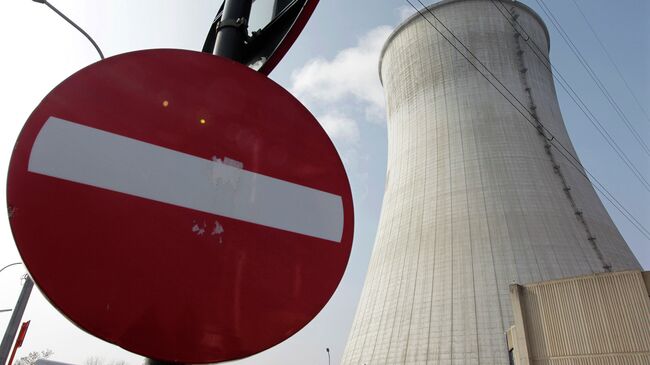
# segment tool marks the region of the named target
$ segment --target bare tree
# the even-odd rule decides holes
[[[92,356],[92,357],[87,358],[84,363],[84,365],[128,365],[128,363],[127,362],[123,360],[119,360],[109,361],[108,362],[101,358],[96,356]]]
[[[96,356],[92,356],[92,357],[87,358],[84,363],[84,365],[104,365],[104,360]]]
[[[22,357],[14,362],[14,365],[34,365],[37,360],[42,359],[46,359],[53,355],[54,352],[50,349],[47,349],[39,352],[37,351],[30,352],[27,356]]]

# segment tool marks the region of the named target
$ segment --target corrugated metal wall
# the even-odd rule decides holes
[[[520,357],[518,364],[545,365],[606,365],[650,364],[650,299],[642,273],[638,270],[605,274],[598,274],[575,278],[545,282],[521,286],[513,285],[511,289],[513,310],[521,310],[523,321],[515,314],[515,330],[518,335],[514,350]],[[528,362],[521,358],[527,352]]]

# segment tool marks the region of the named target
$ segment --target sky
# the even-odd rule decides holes
[[[322,0],[299,39],[270,77],[297,97],[316,117],[333,140],[344,162],[351,183],[355,204],[355,240],[347,271],[335,294],[320,314],[299,333],[271,349],[233,364],[328,364],[326,348],[330,349],[332,364],[339,364],[357,304],[371,253],[381,206],[386,166],[386,122],[383,93],[377,70],[379,52],[390,31],[414,10],[405,0]],[[74,72],[98,60],[98,55],[85,38],[46,7],[28,0],[5,0],[0,6],[0,171],[7,171],[13,145],[22,126],[31,112],[51,89]],[[576,0],[623,77],[618,73],[573,2],[565,0],[544,0],[644,142],[650,144],[650,2],[642,0]],[[52,0],[53,4],[84,28],[97,42],[106,56],[149,48],[176,48],[200,50],[208,27],[221,2],[212,0],[85,0]],[[576,150],[584,165],[641,224],[650,228],[650,193],[620,160],[567,95],[558,87],[558,95],[564,118]],[[32,321],[19,357],[33,351],[53,349],[53,360],[82,365],[92,356],[107,362],[124,361],[131,365],[141,364],[142,358],[83,332],[54,309],[35,288],[23,319]],[[540,7],[540,0],[525,0],[545,20],[551,35],[551,61],[602,123],[644,177],[650,180],[650,157],[635,139],[565,43]],[[650,269],[650,243],[610,203],[604,202],[612,218],[644,268]],[[13,266],[0,273],[0,309],[13,308],[21,287],[20,277],[27,271],[21,266]],[[0,267],[20,260],[6,219],[0,219]],[[0,328],[6,328],[10,313],[0,313]],[[0,200],[5,201],[4,189],[0,189]],[[3,172],[0,183],[4,186],[6,176]]]

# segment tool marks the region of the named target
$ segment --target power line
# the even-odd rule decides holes
[[[528,113],[532,117],[540,124],[544,131],[548,132],[551,138],[545,137],[551,146],[552,146],[584,177],[589,181],[588,176],[592,178],[597,185],[594,186],[617,210],[631,222],[646,238],[650,239],[650,232],[620,203],[605,187],[600,181],[583,166],[580,162],[560,141],[556,139],[552,132],[545,127],[521,102],[469,49],[450,29],[446,27],[442,21],[428,8],[419,0],[418,0],[423,7],[456,39],[501,86],[508,91],[508,92]],[[510,103],[536,130],[537,126],[525,115],[502,93],[476,65],[472,62],[432,23],[408,0],[406,0],[449,44],[453,47]],[[553,141],[555,141],[565,151],[562,152]],[[570,160],[567,154],[572,158]]]
[[[555,28],[574,54],[578,59],[580,63],[592,79],[603,94],[608,102],[622,121],[646,154],[650,157],[650,149],[643,139],[641,137],[618,104],[611,95],[607,89],[575,44],[564,30],[559,21],[546,5],[543,0],[536,0]]]
[[[548,132],[551,138],[545,137],[551,146],[552,146],[585,178],[591,177],[597,185],[594,186],[615,208],[647,238],[650,239],[650,233],[596,178],[585,168],[573,154],[556,139],[552,132],[545,127],[512,93],[471,51],[459,38],[436,17],[434,13],[419,0],[418,0],[423,7],[455,38],[502,87],[533,117],[541,126],[544,131]],[[446,41],[453,47],[507,100],[534,128],[539,129],[533,122],[514,105],[510,99],[505,96],[499,89],[474,63],[470,61],[468,57],[455,45],[408,0],[406,0]],[[560,145],[565,152],[562,152],[553,141]],[[573,158],[570,160],[567,154]]]
[[[610,146],[632,172],[648,192],[650,192],[650,184],[632,162],[629,158],[613,139],[601,123],[597,120],[593,114],[589,110],[589,112],[597,124],[597,126],[592,119],[587,116],[594,126],[599,132]],[[476,57],[462,41],[456,37],[454,33],[423,4],[421,0],[417,0],[427,11],[432,16],[450,33],[452,37],[461,44],[474,59],[475,59],[517,102],[542,128],[546,132],[554,139],[556,138],[551,131],[530,111],[526,107],[481,61],[478,57]],[[560,142],[556,141],[568,155],[572,157],[574,162],[584,168],[578,158]],[[565,90],[577,105],[576,101],[565,88]],[[526,32],[526,40],[531,39],[531,38]],[[534,127],[538,127],[527,118],[526,118]],[[544,55],[549,64],[552,66],[549,59]],[[578,94],[569,86],[574,93],[579,98]],[[542,63],[548,68],[548,66],[543,61]],[[586,109],[586,105],[580,100]],[[543,53],[538,46],[539,51],[543,54]],[[585,114],[584,109],[580,108]],[[472,63],[468,58],[467,61]],[[552,71],[550,75],[554,75]],[[568,84],[563,78],[564,82]],[[560,83],[563,88],[565,87]]]
[[[574,4],[578,10],[596,39],[620,78],[635,101],[640,110],[642,111],[648,121],[650,122],[650,117],[645,109],[640,102],[637,96],[632,89],[618,66],[591,24],[579,5],[575,0],[572,0]]]
[[[548,132],[551,138],[545,137],[549,144],[557,150],[579,173],[589,181],[590,176],[597,185],[593,185],[640,233],[650,240],[650,232],[614,197],[596,177],[580,164],[579,160],[574,156],[555,137],[539,120],[538,122],[542,129]],[[404,0],[426,21],[476,70],[513,106],[518,113],[522,115],[527,122],[537,130],[539,129],[490,79],[486,74],[485,74],[447,37],[409,0]],[[423,4],[418,0],[423,7],[458,41],[499,84],[521,105],[523,105],[512,93],[464,44],[439,19]],[[557,142],[567,154],[564,153],[553,141]],[[524,109],[530,114],[530,110]]]
[[[525,43],[541,63],[549,72],[576,105],[583,113],[594,127],[622,161],[630,170],[649,193],[650,191],[650,184],[619,145],[615,141],[611,135],[569,83],[558,69],[554,66],[550,60],[515,17],[511,19],[503,12],[504,10],[509,14],[511,13],[500,0],[490,0],[493,5],[520,36],[524,37]],[[497,6],[497,1],[501,6]],[[534,49],[530,44],[534,44]],[[525,33],[521,34],[520,30]]]
[[[547,133],[552,137],[550,140],[556,139],[554,135],[540,120],[539,122],[536,117],[491,71],[477,56],[475,56],[471,50],[429,9],[419,0],[418,1],[437,22],[445,28],[456,41],[458,41],[463,47],[494,79],[532,118],[539,123],[539,126],[525,116],[519,108],[513,104],[511,100],[496,87],[485,74],[482,73],[474,63],[443,34],[417,9],[413,5],[409,0],[406,0],[435,30],[471,64],[491,85],[497,89],[506,100],[535,128],[541,127],[543,131]],[[571,153],[560,141],[556,141],[573,159],[577,164],[584,168],[578,158]]]

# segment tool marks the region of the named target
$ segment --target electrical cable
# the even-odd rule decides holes
[[[430,9],[423,4],[421,0],[417,1],[465,48],[470,55],[475,58],[482,67],[515,99],[542,128],[544,131],[548,132],[551,138],[545,137],[550,145],[554,147],[571,165],[588,180],[589,180],[585,172],[603,189],[609,194],[609,198],[598,186],[593,186],[597,189],[613,204],[635,227],[641,231],[645,231],[645,235],[650,241],[650,232],[606,189],[580,162],[560,141],[556,139],[552,132],[546,128],[540,120],[522,104],[520,100],[484,65],[458,37],[448,28],[444,24]],[[443,36],[447,42],[451,45],[494,87],[498,90],[505,99],[534,127],[537,129],[533,122],[521,112],[482,72],[446,37],[418,10],[407,0],[408,3],[435,29]],[[560,145],[565,152],[563,152],[553,143],[554,139],[558,145]],[[613,199],[621,208],[617,207],[611,199]],[[629,218],[621,210],[621,209],[631,216]],[[573,160],[569,159],[567,153]],[[638,226],[631,221],[633,220]],[[526,36],[530,39],[530,35]]]
[[[646,154],[650,157],[650,149],[638,132],[634,127],[618,104],[613,98],[605,86],[574,43],[561,25],[559,21],[547,6],[543,0],[536,0],[555,28],[574,54],[578,59],[580,63],[598,87],[614,110]]]
[[[458,37],[437,18],[434,13],[422,3],[421,0],[418,0],[425,9],[472,55],[500,85],[508,91],[518,103],[524,107],[528,114],[536,120],[544,130],[548,132],[551,138],[545,137],[550,145],[554,147],[579,173],[589,181],[588,175],[597,183],[594,187],[622,214],[647,238],[650,240],[650,233],[596,178],[587,170],[573,154],[556,139],[552,132],[545,127],[512,93],[469,49]],[[475,64],[462,52],[437,28],[408,0],[406,0],[445,40],[453,47],[507,100],[533,127],[537,129],[533,122],[527,117],[503,94]],[[566,152],[562,152],[553,142],[554,140]],[[567,153],[573,159],[568,159]]]
[[[558,69],[554,65],[528,33],[522,25],[515,19],[511,20],[503,11],[510,13],[501,0],[490,0],[495,7],[521,37],[525,35],[524,39],[525,43],[542,64],[548,69],[552,76],[587,118],[623,162],[631,171],[648,192],[650,192],[650,184],[619,145],[615,141],[611,135],[603,125],[588,107]],[[518,30],[517,25],[523,31],[524,35]],[[502,9],[496,3],[496,2],[501,3]],[[535,47],[534,49],[530,44],[531,42]]]
[[[628,82],[622,73],[620,69],[607,49],[581,8],[578,3],[574,0],[572,0],[574,4],[585,21],[595,38],[598,42],[601,47],[616,71],[618,75],[635,101],[635,102],[639,108],[643,113],[648,121],[650,122],[650,116],[643,106],[641,104],[637,96],[630,86]]]
[[[555,137],[539,120],[538,122],[542,129],[548,132],[551,138],[545,137],[549,144],[555,148],[576,170],[581,175],[589,181],[589,176],[598,184],[593,186],[644,236],[650,241],[650,232],[616,199],[596,177],[580,164],[579,160],[574,156]],[[537,130],[539,129],[492,81],[454,44],[409,0],[404,0],[426,21],[473,67],[508,101],[518,113],[522,115],[527,122]],[[451,31],[419,0],[418,0],[423,7],[467,50],[510,95],[521,105],[524,106],[501,81],[497,78],[494,75]],[[556,141],[569,156],[563,152],[553,141]],[[527,109],[525,109],[528,113],[532,115]]]
[[[423,4],[421,0],[418,1],[436,21],[440,23],[451,35],[457,41],[464,47],[467,51],[494,79],[529,115],[535,119],[535,117],[521,101],[504,85],[478,57],[474,55],[464,43],[448,28],[445,25],[434,13]],[[526,119],[533,127],[537,128],[538,126],[525,116],[518,107],[515,106],[508,97],[499,90],[489,79],[486,75],[482,73],[474,63],[464,54],[443,34],[418,10],[413,5],[409,0],[406,0],[437,32],[453,47],[493,86],[504,96],[519,113],[523,115]],[[540,127],[552,137],[551,139],[555,139],[555,137],[551,131],[540,121],[536,120],[539,124]],[[576,157],[558,141],[558,143],[581,167],[582,165],[578,158]]]
[[[594,186],[608,201],[645,236],[650,240],[650,233],[596,178],[591,174],[567,148],[562,145],[548,129],[546,129],[540,121],[536,119],[543,129],[548,132],[551,138],[545,137],[549,143],[553,147],[582,175],[589,180],[587,174],[598,184]],[[464,54],[437,28],[408,0],[406,0],[445,40],[453,47],[507,100],[536,130],[537,126],[516,107],[494,84],[490,81],[488,77],[479,70],[474,63],[470,61],[466,55]],[[473,56],[499,84],[507,90],[520,105],[523,105],[497,77],[465,46],[463,42],[436,17],[420,0],[418,0],[423,7]],[[560,147],[574,159],[572,160],[553,143],[554,139]],[[526,111],[534,118],[536,117],[524,106]]]

